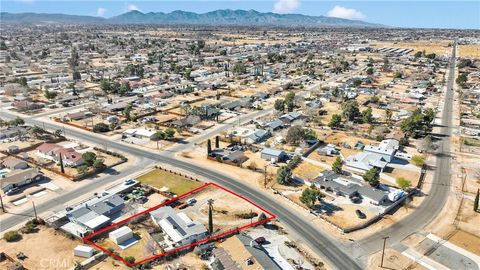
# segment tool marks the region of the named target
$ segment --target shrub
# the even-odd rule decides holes
[[[414,156],[413,156],[411,160],[414,165],[419,166],[423,166],[425,163],[425,157],[420,155],[416,155]]]
[[[16,231],[9,231],[4,234],[4,239],[8,242],[12,242],[17,241],[21,239],[21,235]]]
[[[135,262],[135,258],[132,256],[128,256],[124,258],[126,262],[127,261],[129,263],[134,263]]]
[[[247,213],[243,213],[237,214],[235,215],[239,218],[246,219],[250,219],[255,217],[259,215],[255,212],[249,212]]]

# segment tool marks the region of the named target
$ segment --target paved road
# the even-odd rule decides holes
[[[281,222],[294,232],[318,254],[322,256],[334,269],[362,269],[350,255],[345,253],[344,247],[324,233],[318,230],[310,224],[310,220],[299,219],[296,213],[290,209],[275,203],[275,199],[270,195],[256,189],[256,188],[243,183],[217,172],[211,171],[191,163],[180,161],[166,155],[128,145],[120,142],[108,141],[108,147],[138,157],[158,162],[165,163],[180,169],[210,180],[238,193],[258,204],[263,206],[276,215]],[[76,138],[82,141],[86,141],[101,145],[105,143],[105,139],[100,137],[94,136],[86,132],[75,129],[67,129],[67,134]],[[65,195],[58,199],[38,207],[38,212],[49,210],[56,205],[63,205],[68,199],[79,195],[87,190],[78,190]],[[57,130],[63,126],[55,123],[45,123],[41,121],[29,118],[24,119],[28,124],[42,126],[49,130]],[[31,215],[29,210],[23,214],[8,218],[5,222],[2,222],[2,228],[12,224],[18,224],[19,221],[24,222],[27,218],[20,215]],[[6,112],[2,112],[3,116],[11,118],[16,116]],[[141,170],[145,166],[137,166],[140,168],[134,167],[128,170]],[[113,179],[105,179],[104,181],[113,181]]]
[[[450,189],[451,168],[450,145],[450,138],[452,131],[453,97],[454,94],[453,87],[455,71],[456,49],[456,44],[453,48],[450,62],[446,93],[442,113],[440,134],[444,135],[439,144],[440,153],[437,157],[436,162],[436,169],[431,189],[422,203],[415,211],[402,220],[372,236],[363,239],[357,242],[354,251],[355,257],[359,257],[366,256],[381,249],[383,242],[382,237],[389,236],[388,243],[392,245],[399,242],[411,234],[421,230],[427,225],[433,221],[441,211],[447,200]]]
[[[89,181],[90,183],[74,190],[67,192],[56,197],[55,198],[40,204],[36,204],[37,213],[41,213],[51,211],[59,211],[64,210],[65,206],[69,204],[72,201],[86,194],[98,192],[98,189],[111,182],[126,177],[139,171],[138,167],[144,168],[154,163],[150,160],[142,158],[143,159],[138,160],[137,165],[121,171],[117,171],[113,169],[109,169],[101,175],[83,181]],[[15,210],[7,209],[10,213],[2,214],[2,220],[0,224],[0,232],[7,230],[12,227],[25,222],[34,216],[33,208],[24,211],[16,212]]]

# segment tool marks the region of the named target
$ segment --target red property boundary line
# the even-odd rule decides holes
[[[250,200],[230,190],[215,183],[209,182],[188,192],[164,202],[160,204],[113,224],[92,233],[82,238],[84,242],[89,244],[102,251],[112,257],[123,262],[126,266],[132,267],[164,256],[182,250],[214,240],[230,234],[236,233],[247,228],[262,224],[276,218],[276,216],[264,208],[256,204]],[[94,236],[100,234],[125,223],[132,219],[150,212],[182,198],[197,192],[209,186],[213,186],[223,190],[248,202],[268,215],[267,218],[229,230],[219,234],[211,236],[201,240],[179,247],[175,249],[140,260],[133,263],[130,263],[120,256],[109,251],[103,247],[98,245],[89,239]]]

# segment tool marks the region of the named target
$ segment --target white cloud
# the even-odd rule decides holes
[[[367,17],[362,13],[354,9],[351,9],[340,6],[335,6],[334,8],[329,11],[328,10],[327,16],[332,17],[342,18],[344,19],[359,20],[364,19]]]
[[[279,0],[274,4],[273,11],[273,12],[280,13],[284,13],[291,12],[297,9],[300,5],[300,0]]]
[[[127,6],[127,10],[130,11],[135,11],[133,10],[140,11],[140,10],[136,5],[132,4],[128,4]]]
[[[105,17],[104,16],[107,11],[107,9],[100,7],[97,9],[96,15],[101,17]]]

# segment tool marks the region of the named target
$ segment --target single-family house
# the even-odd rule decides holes
[[[54,161],[58,163],[60,162],[60,156],[61,156],[64,166],[75,167],[85,164],[81,154],[76,151],[72,148],[65,148],[62,146],[52,143],[44,143],[36,148],[36,155],[43,158]]]
[[[289,112],[279,117],[279,119],[283,121],[284,123],[289,124],[297,120],[299,120],[302,116],[303,115],[297,112]]]
[[[28,168],[29,167],[27,162],[11,156],[9,156],[2,161],[0,161],[0,163],[2,166],[11,170],[23,170]]]
[[[263,141],[270,137],[271,135],[270,131],[262,129],[258,129],[254,131],[254,132],[247,136],[246,141],[246,142],[250,144],[262,142]]]
[[[95,231],[109,224],[113,215],[117,213],[123,209],[124,205],[124,201],[119,195],[115,194],[108,195],[96,198],[87,202],[70,209],[67,209],[66,215],[69,220],[89,230]]]
[[[1,187],[2,191],[6,192],[14,188],[20,187],[38,181],[42,179],[42,175],[37,168],[28,168],[23,170],[13,170],[6,174],[1,175],[0,181],[1,183]]]
[[[172,241],[181,245],[185,245],[201,240],[205,238],[208,232],[204,225],[196,221],[192,221],[184,212],[176,213],[172,207],[168,206],[165,206],[151,212],[150,213],[151,217],[154,223],[159,226],[168,238]]]

